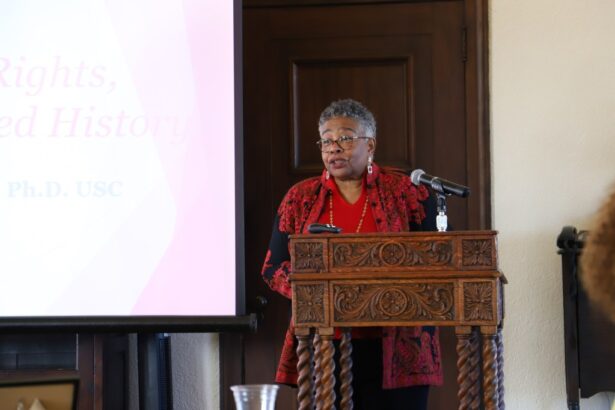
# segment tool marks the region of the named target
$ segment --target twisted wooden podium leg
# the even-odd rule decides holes
[[[334,358],[334,348],[332,340],[333,336],[333,328],[321,328],[319,330],[321,341],[321,368],[320,389],[318,389],[316,399],[318,408],[324,410],[335,410],[335,393],[334,389],[335,385],[335,378],[334,371],[335,367]]]
[[[469,394],[472,399],[469,409],[476,410],[480,409],[481,402],[480,387],[481,382],[480,353],[480,338],[477,329],[473,328],[470,339],[470,347],[471,351],[470,356],[470,361],[471,371],[469,376],[470,380],[470,390]]]
[[[314,371],[313,396],[315,403],[315,407],[317,410],[321,410],[322,406],[322,385],[321,381],[322,369],[322,340],[319,334],[315,333],[313,341],[314,353]]]
[[[485,410],[498,410],[498,395],[497,360],[497,351],[495,329],[486,331],[481,328],[483,343],[482,357],[483,359],[483,393]]]
[[[497,331],[497,379],[498,383],[497,387],[498,397],[498,410],[505,410],[504,393],[504,373],[503,368],[504,364],[503,351],[503,340],[502,329],[500,326]]]
[[[298,393],[297,397],[299,410],[313,410],[313,390],[311,368],[311,363],[310,340],[309,329],[296,329],[296,336],[298,340],[298,345],[297,349],[298,361],[297,365],[298,373],[298,378],[297,382],[298,388]]]
[[[458,357],[457,363],[458,371],[458,376],[457,380],[459,388],[458,392],[459,406],[459,410],[475,410],[479,409],[480,402],[478,380],[479,373],[478,364],[478,350],[476,338],[473,336],[471,327],[468,326],[456,327],[456,332],[458,340],[456,348]]]
[[[353,403],[352,399],[353,393],[352,382],[353,378],[352,371],[352,360],[351,356],[352,352],[351,335],[350,329],[343,329],[340,345],[340,386],[341,400],[340,404],[341,410],[353,410]]]
[[[457,344],[456,349],[458,358],[457,360],[458,376],[457,378],[458,388],[459,410],[470,410],[471,397],[469,397],[470,384],[469,375],[471,371],[470,362],[470,334],[457,334]]]

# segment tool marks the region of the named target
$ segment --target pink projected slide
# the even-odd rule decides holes
[[[0,36],[4,39],[0,54],[0,274],[3,292],[0,302],[0,317],[131,315],[235,315],[235,276],[236,272],[234,63],[233,2],[214,0],[5,0],[0,18]]]

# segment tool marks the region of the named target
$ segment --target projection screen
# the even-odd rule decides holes
[[[238,50],[237,1],[210,0],[11,0],[3,2],[0,18],[0,162],[0,327],[6,318],[82,317],[195,316],[235,315],[239,313],[236,287],[242,279],[243,237],[240,114]]]

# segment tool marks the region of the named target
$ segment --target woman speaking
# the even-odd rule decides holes
[[[376,122],[371,112],[357,101],[346,99],[331,103],[321,114],[318,125],[319,137],[316,143],[321,152],[324,168],[321,176],[307,179],[293,186],[284,197],[275,218],[271,240],[262,271],[263,278],[271,288],[291,299],[289,240],[289,234],[307,233],[308,226],[313,223],[331,224],[343,229],[343,233],[396,232],[435,229],[435,212],[427,211],[431,202],[426,188],[412,184],[409,177],[401,172],[379,167],[373,160],[376,148]],[[353,328],[353,399],[356,410],[411,410],[426,409],[429,385],[442,384],[442,372],[438,334],[438,329],[434,327]],[[287,332],[275,382],[295,385],[297,380],[297,366],[296,345],[291,326]]]

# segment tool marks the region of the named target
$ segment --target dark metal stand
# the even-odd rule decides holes
[[[139,384],[139,406],[140,410],[172,410],[173,406],[172,401],[172,389],[169,344],[169,338],[167,334],[161,333],[140,333],[138,336],[138,362]]]

